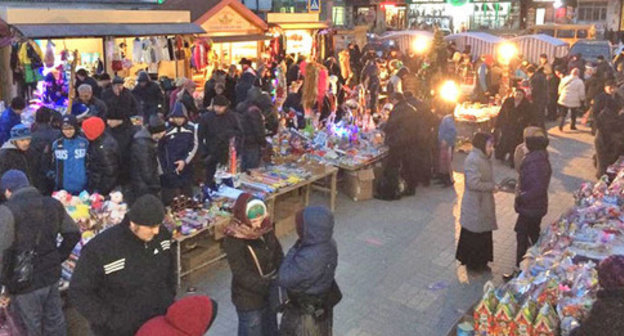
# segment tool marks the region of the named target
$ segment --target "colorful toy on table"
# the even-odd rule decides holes
[[[494,287],[492,283],[488,281],[484,286],[484,291],[485,293],[482,299],[476,307],[474,311],[474,324],[475,335],[482,336],[488,335],[495,324],[495,313],[499,302],[496,296]]]
[[[110,224],[115,225],[121,223],[127,211],[127,204],[123,202],[123,194],[119,191],[114,191],[109,194],[110,199],[104,203],[104,211],[109,212]]]

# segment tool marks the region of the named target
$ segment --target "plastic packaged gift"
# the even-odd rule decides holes
[[[481,301],[476,307],[474,311],[474,324],[475,335],[485,336],[489,335],[491,328],[495,325],[494,316],[498,304],[498,300],[495,293],[494,285],[488,281],[484,286],[484,295]]]
[[[520,309],[514,320],[513,328],[511,334],[511,335],[516,336],[529,336],[533,335],[533,326],[537,313],[537,304],[532,299],[527,299]]]
[[[511,335],[511,333],[514,328],[514,318],[516,317],[518,310],[518,305],[512,293],[507,292],[504,296],[499,303],[495,316],[496,325],[491,329],[491,333],[497,335]]]

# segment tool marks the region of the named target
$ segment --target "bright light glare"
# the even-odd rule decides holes
[[[562,7],[563,5],[563,4],[562,0],[555,0],[553,4],[554,8],[556,8],[557,9]]]
[[[511,43],[504,43],[499,46],[498,53],[500,58],[502,62],[506,64],[510,62],[512,58],[516,55],[518,51],[515,45]]]
[[[458,86],[455,82],[451,80],[446,80],[443,84],[440,89],[440,95],[443,100],[449,102],[457,102],[458,99],[460,94],[460,90]]]
[[[414,41],[412,47],[415,53],[420,54],[421,54],[428,50],[429,46],[429,42],[428,39],[422,36],[418,36]]]

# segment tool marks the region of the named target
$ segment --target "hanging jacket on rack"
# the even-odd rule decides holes
[[[134,63],[142,63],[143,57],[143,42],[138,38],[136,38],[133,42],[133,48],[132,59]]]
[[[157,38],[156,39],[157,43],[157,47],[159,51],[160,55],[161,61],[172,61],[171,57],[169,53],[168,44],[168,40],[164,37],[159,37]]]
[[[192,59],[194,63],[197,70],[203,70],[206,66],[206,56],[207,52],[205,44],[202,41],[198,40],[194,43],[194,48],[192,54]]]
[[[47,68],[49,68],[53,67],[55,62],[54,51],[54,47],[55,47],[54,43],[50,40],[48,40],[46,48],[46,52],[44,58],[44,63]]]

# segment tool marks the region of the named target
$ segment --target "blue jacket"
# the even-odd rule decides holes
[[[192,170],[190,164],[197,152],[199,146],[197,125],[191,122],[188,122],[182,126],[178,126],[169,124],[164,137],[159,144],[159,160],[163,171],[162,180],[163,187],[168,188],[180,188],[192,182]],[[186,165],[180,174],[176,174],[176,166],[175,161],[184,160]]]
[[[284,259],[279,271],[279,285],[290,292],[314,295],[325,293],[329,290],[334,279],[338,255],[336,244],[332,237],[334,224],[333,214],[326,207],[307,207],[303,212],[303,221],[300,238],[290,250]]]
[[[57,140],[53,143],[52,149],[54,157],[54,162],[56,190],[64,189],[72,194],[78,194],[87,188],[87,181],[86,156],[89,144],[88,140],[81,136],[76,136],[70,140],[64,137]]]
[[[21,117],[10,108],[7,108],[0,117],[0,146],[10,139],[10,132],[11,128],[21,122]]]
[[[452,115],[449,114],[442,118],[439,128],[438,133],[438,141],[441,142],[444,140],[450,146],[454,146],[456,141],[457,133],[455,122]]]

